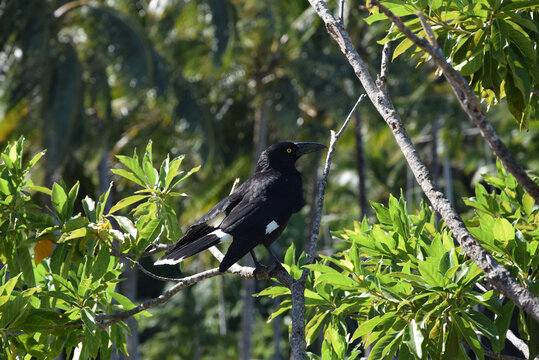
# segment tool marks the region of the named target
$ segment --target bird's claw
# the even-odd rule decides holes
[[[266,266],[261,264],[257,264],[255,268],[253,274],[256,280],[261,280],[266,279],[268,278],[270,273],[273,269],[272,267]]]
[[[281,263],[274,263],[270,266],[266,266],[261,264],[257,264],[254,270],[253,274],[256,280],[264,280],[269,278],[276,272],[280,270],[286,271],[282,265]]]

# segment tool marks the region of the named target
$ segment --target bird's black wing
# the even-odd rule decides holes
[[[218,228],[220,224],[223,220],[230,212],[243,198],[245,194],[245,189],[249,186],[247,181],[239,187],[230,195],[222,200],[198,220],[190,226],[185,234],[174,247],[165,253],[156,263],[157,265],[162,264],[174,264],[182,260],[208,248],[218,243],[220,239],[215,236],[208,236]]]
[[[226,271],[229,267],[240,259],[256,246],[262,243],[271,243],[285,228],[291,215],[297,211],[297,203],[302,201],[293,199],[295,194],[285,190],[290,184],[274,179],[268,183],[259,183],[251,187],[249,192],[232,210],[222,223],[220,227],[222,231],[232,236],[233,240],[220,266],[220,271]]]

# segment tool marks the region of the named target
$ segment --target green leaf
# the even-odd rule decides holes
[[[183,181],[190,176],[195,173],[198,172],[201,167],[199,166],[197,166],[181,176],[177,177],[171,182],[170,189],[172,189],[176,187],[179,183]]]
[[[142,166],[147,184],[149,188],[155,188],[157,183],[156,184],[157,176],[157,171],[153,168],[152,151],[152,141],[150,140],[147,145],[142,161]]]
[[[72,187],[67,196],[66,207],[65,214],[66,218],[71,217],[73,213],[74,205],[78,194],[79,186],[79,182],[77,181],[73,187]]]
[[[295,247],[294,243],[291,243],[291,244],[288,248],[285,254],[284,260],[284,264],[291,266],[295,265]]]
[[[162,215],[164,219],[164,223],[166,228],[169,240],[177,241],[181,237],[182,233],[181,229],[178,223],[178,219],[176,214],[174,210],[171,206],[166,203],[164,203],[162,210]]]
[[[9,299],[13,290],[19,279],[21,275],[21,273],[19,273],[8,280],[5,284],[0,287],[0,306],[4,305]]]
[[[81,319],[83,322],[86,328],[93,334],[95,334],[98,329],[98,326],[96,322],[93,314],[86,308],[82,308],[81,315]]]
[[[127,179],[143,187],[147,187],[146,186],[145,182],[133,173],[128,171],[124,169],[111,169],[111,173],[118,175]]]
[[[408,325],[408,340],[404,342],[408,345],[408,347],[412,352],[418,359],[423,359],[422,352],[422,346],[424,339],[424,337],[418,325],[413,318]]]
[[[379,340],[375,342],[370,354],[368,358],[370,360],[391,359],[397,350],[398,340],[402,337],[403,331],[390,331]]]
[[[257,293],[252,295],[258,297],[265,296],[269,296],[272,298],[274,298],[278,296],[289,295],[291,290],[283,286],[271,286]]]
[[[115,204],[109,211],[107,216],[112,214],[115,212],[135,203],[143,200],[150,197],[150,195],[134,195],[126,198],[122,199]]]
[[[488,317],[481,313],[468,307],[464,313],[460,313],[464,316],[464,314],[468,316],[467,320],[471,322],[477,330],[478,330],[483,334],[488,337],[491,342],[493,342],[499,337],[498,332],[496,327],[494,323]]]
[[[145,223],[141,229],[138,229],[138,235],[136,251],[137,254],[142,254],[147,247],[156,239],[163,230],[162,224],[163,218],[154,218],[149,221]]]
[[[18,247],[17,254],[17,261],[22,270],[22,273],[25,284],[30,287],[35,287],[36,285],[34,270],[34,265],[28,249],[26,246]]]
[[[65,243],[59,243],[55,248],[51,256],[50,265],[51,272],[56,274],[60,274],[61,268],[64,263],[65,256],[67,252],[67,246],[69,246]]]
[[[109,186],[108,190],[101,195],[98,200],[96,206],[96,221],[100,221],[106,208],[107,204],[108,197],[110,193],[110,191],[112,187],[112,182]]]
[[[53,207],[59,216],[62,221],[66,220],[66,207],[67,195],[63,187],[57,183],[53,183],[52,194],[51,200]]]
[[[65,236],[66,237],[63,236],[59,241],[59,242],[63,242],[74,239],[79,238],[83,238],[95,233],[94,229],[90,229],[85,227],[86,228],[80,228],[70,232],[69,235]]]
[[[500,7],[505,11],[512,11],[524,9],[533,9],[538,6],[539,2],[538,0],[522,0],[524,1],[519,1],[505,2],[503,3],[505,4]]]
[[[319,264],[308,264],[310,265],[305,265],[304,267],[309,269],[312,271],[320,272],[321,273],[325,273],[340,274],[340,272],[333,268],[325,265]]]
[[[65,224],[62,229],[62,231],[67,232],[68,232],[85,227],[90,223],[86,217],[77,216],[68,220]]]
[[[406,38],[404,38],[395,48],[395,49],[393,53],[392,61],[393,61],[399,56],[403,54],[407,50],[414,45],[412,41],[410,39]]]
[[[131,171],[132,176],[129,177],[130,180],[135,179],[137,180],[132,180],[143,187],[147,187],[145,180],[145,175],[143,169],[139,166],[138,158],[135,151],[133,157],[130,157],[121,155],[117,155],[118,160]],[[125,173],[121,172],[114,171],[112,172],[121,176],[127,177],[123,175]],[[119,170],[118,168],[114,170]]]
[[[82,200],[82,204],[84,212],[87,218],[92,222],[96,222],[97,220],[95,214],[95,201],[89,197],[87,196]]]
[[[418,264],[418,269],[421,275],[426,282],[430,285],[436,287],[444,287],[444,280],[443,276],[439,273],[439,264],[437,259],[429,258],[428,261],[420,261]]]
[[[110,294],[118,303],[123,311],[130,310],[136,307],[136,306],[130,299],[120,293],[114,292]]]
[[[376,326],[384,324],[386,321],[391,320],[396,316],[396,312],[389,312],[381,316],[376,316],[366,321],[359,323],[358,327],[352,336],[351,341],[353,341],[367,334],[370,334],[376,327]]]
[[[326,283],[330,284],[335,287],[356,288],[358,287],[358,284],[351,278],[347,276],[340,274],[335,274],[325,273],[327,274],[322,274],[316,278],[315,286],[320,283]]]
[[[17,321],[18,321],[27,314],[28,308],[28,304],[31,298],[25,297],[20,292],[13,300],[9,301],[4,309],[0,318],[0,328],[7,329],[15,325]]]
[[[306,326],[305,333],[306,341],[308,346],[314,342],[323,326],[325,320],[328,315],[328,311],[321,311],[314,315],[308,322]]]
[[[269,323],[272,320],[276,317],[289,310],[290,310],[291,306],[292,303],[290,299],[286,299],[286,300],[281,301],[279,305],[268,318],[267,322]]]
[[[527,215],[531,215],[535,202],[534,198],[526,192],[523,194],[522,201],[522,207],[524,211]]]
[[[472,326],[469,322],[462,318],[460,314],[454,313],[452,318],[457,328],[463,339],[470,347],[480,360],[484,360],[484,355],[482,347]]]
[[[164,187],[165,191],[169,187],[171,183],[176,176],[182,174],[178,170],[184,158],[184,155],[181,155],[171,161],[166,176]]]
[[[26,163],[25,167],[24,167],[26,171],[28,171],[32,168],[33,168],[36,163],[45,155],[46,151],[45,150],[36,154],[30,161]]]
[[[511,223],[507,219],[503,218],[497,218],[494,223],[493,232],[494,238],[499,241],[506,243],[515,239],[515,231]]]
[[[522,119],[523,115],[524,104],[524,100],[523,95],[520,89],[515,85],[515,81],[513,76],[511,72],[507,70],[504,82],[504,91],[505,91],[508,108],[511,113],[519,123]]]
[[[375,209],[376,215],[381,224],[387,225],[391,225],[392,227],[392,220],[388,209],[382,205],[378,203],[374,202],[370,202],[371,206]]]
[[[461,345],[459,341],[459,335],[457,330],[457,326],[453,323],[449,323],[449,328],[443,349],[444,349],[441,359],[444,360],[469,360],[469,358],[463,350]]]
[[[127,232],[132,239],[136,239],[137,235],[137,229],[129,218],[123,216],[113,215],[113,217],[118,223],[122,229],[123,230]]]
[[[101,246],[101,248],[97,255],[92,267],[92,275],[93,279],[98,280],[105,274],[108,269],[110,262],[111,257],[110,254],[110,249],[106,246]]]

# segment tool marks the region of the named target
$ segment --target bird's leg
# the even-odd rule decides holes
[[[257,258],[255,254],[254,250],[250,250],[250,253],[252,257],[255,264],[254,276],[258,281],[259,274],[262,274],[268,271],[269,268],[260,263]]]
[[[274,268],[281,267],[283,267],[282,266],[281,262],[273,252],[271,249],[270,245],[266,245],[266,248],[267,250],[274,262]]]
[[[255,266],[255,267],[259,267],[263,266],[258,260],[255,254],[254,250],[250,250],[250,253],[253,259]]]

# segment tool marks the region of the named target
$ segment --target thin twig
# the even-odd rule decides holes
[[[331,133],[330,144],[328,150],[323,174],[318,187],[318,196],[317,207],[313,223],[311,229],[311,233],[309,243],[307,250],[307,263],[312,263],[314,257],[317,240],[320,227],[325,191],[327,184],[332,158],[334,154],[336,143],[342,135],[358,106],[365,96],[363,93],[358,99],[338,132],[336,134],[332,129]],[[308,272],[308,269],[304,269],[305,277]]]
[[[155,274],[149,271],[142,266],[139,262],[128,257],[126,259],[132,263],[140,270],[145,274],[150,277],[157,280],[162,281],[170,281],[175,282],[182,281],[182,278],[175,278],[163,277]]]

